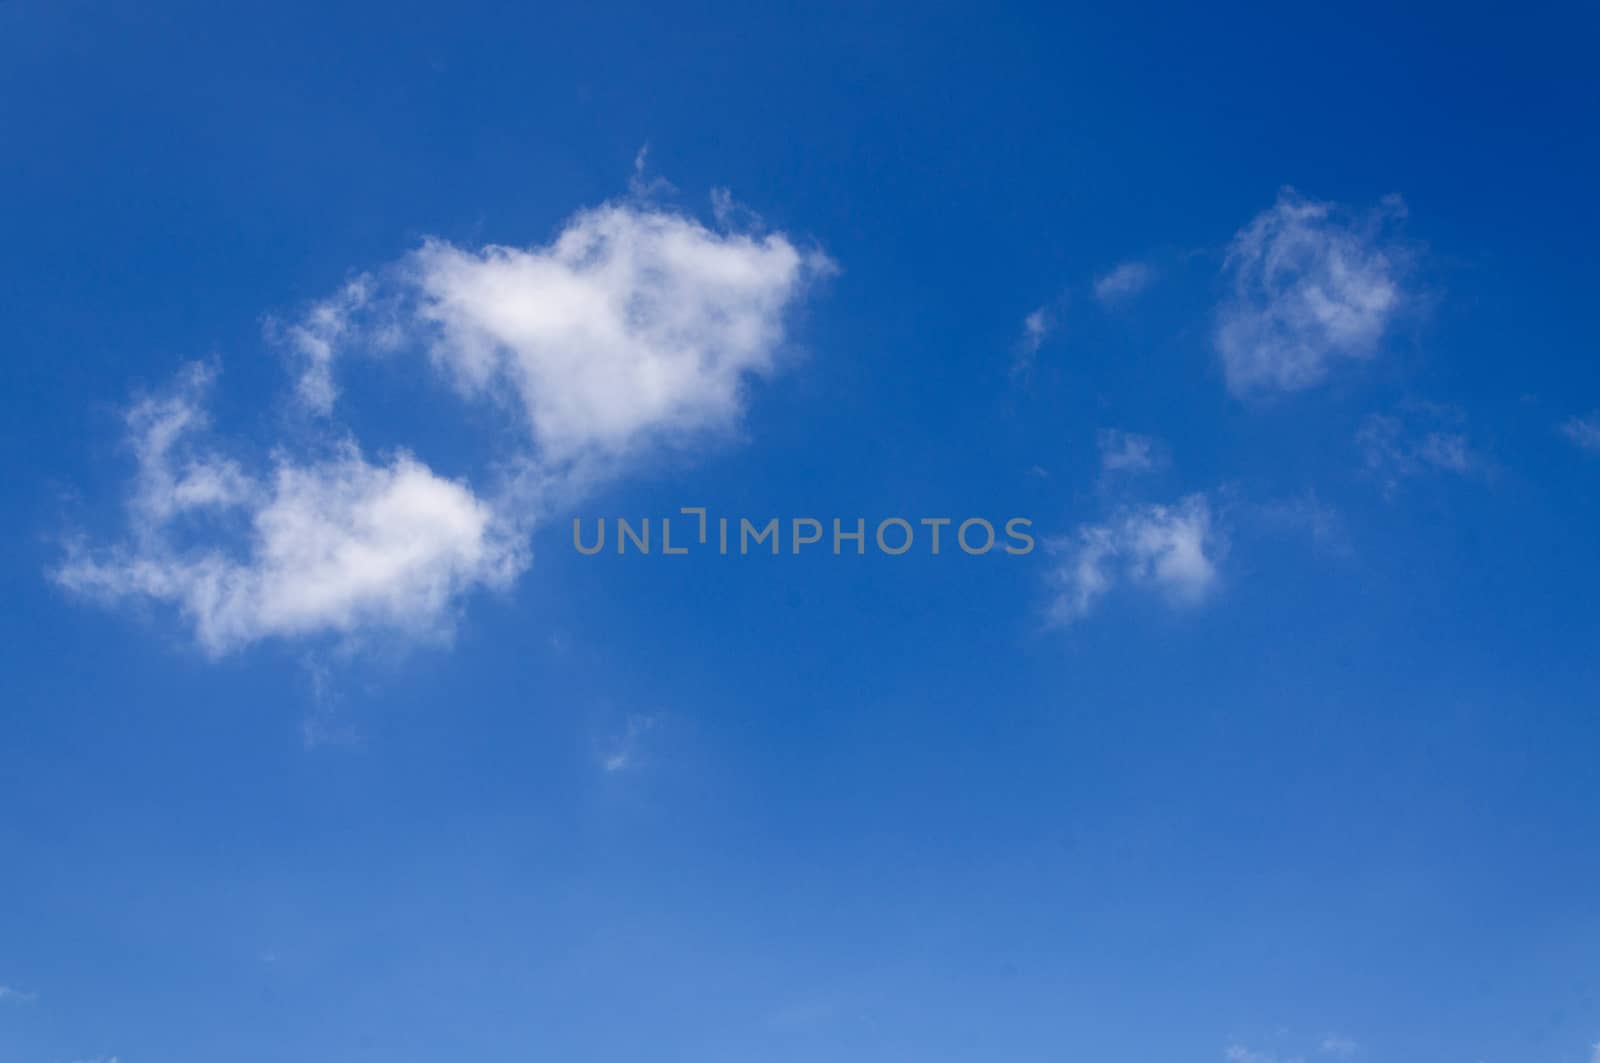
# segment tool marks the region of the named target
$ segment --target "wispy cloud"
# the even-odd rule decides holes
[[[1357,1042],[1348,1037],[1337,1035],[1326,1035],[1319,1043],[1319,1051],[1324,1054],[1342,1057],[1352,1057],[1360,1050]]]
[[[1041,306],[1024,317],[1020,334],[1015,346],[1012,365],[1013,375],[1024,376],[1031,371],[1039,351],[1058,327],[1058,312],[1050,306]]]
[[[1224,1051],[1224,1058],[1230,1063],[1304,1063],[1300,1056],[1289,1057],[1283,1057],[1267,1052],[1251,1050],[1243,1045],[1235,1043],[1228,1046]]]
[[[765,223],[761,215],[753,209],[735,199],[731,189],[724,187],[714,187],[709,194],[714,220],[721,229],[742,229],[749,232],[759,231],[764,227]]]
[[[10,986],[0,985],[0,1003],[31,1003],[37,999],[37,994],[22,991]]]
[[[1109,473],[1135,473],[1153,470],[1167,461],[1165,447],[1153,437],[1116,429],[1101,429],[1097,435],[1097,443],[1100,454],[1102,470]]]
[[[1592,452],[1600,452],[1600,411],[1596,411],[1584,416],[1573,416],[1560,424],[1558,430],[1568,441],[1584,450]]]
[[[643,754],[643,745],[646,735],[656,728],[659,719],[655,716],[644,714],[630,714],[627,718],[622,732],[608,741],[600,757],[601,768],[608,774],[621,772],[637,767]]]
[[[1371,415],[1363,423],[1356,436],[1366,470],[1378,480],[1386,492],[1394,492],[1403,481],[1432,472],[1462,475],[1487,469],[1487,459],[1473,445],[1466,431],[1466,416],[1459,408],[1446,404],[1413,402],[1404,404],[1392,413]]]
[[[1133,300],[1148,287],[1155,277],[1154,269],[1146,264],[1135,260],[1120,264],[1094,280],[1093,289],[1095,299],[1108,308],[1123,305]]]
[[[1316,550],[1335,556],[1348,556],[1352,549],[1344,520],[1338,510],[1323,501],[1315,491],[1309,489],[1296,495],[1253,504],[1243,508],[1257,523],[1272,531],[1288,531],[1306,535]]]
[[[1219,309],[1215,338],[1229,389],[1237,396],[1304,390],[1323,381],[1336,361],[1371,359],[1407,296],[1402,284],[1407,253],[1390,229],[1406,213],[1398,197],[1389,197],[1373,212],[1355,212],[1333,204],[1309,200],[1286,188],[1272,207],[1261,213],[1233,238],[1223,267],[1232,291]]]
[[[265,323],[268,337],[286,345],[298,365],[297,393],[299,400],[308,410],[325,415],[332,411],[338,396],[333,367],[336,356],[359,328],[364,332],[369,346],[396,347],[403,339],[396,324],[380,329],[374,323],[376,282],[370,274],[363,274],[347,283],[331,296],[312,305],[297,322],[285,325],[270,316]]]
[[[659,174],[651,176],[649,163],[650,145],[645,142],[636,152],[628,185],[630,196],[638,201],[647,201],[655,197],[669,195],[676,191],[671,182]]]
[[[1053,595],[1049,615],[1055,623],[1070,624],[1087,617],[1104,597],[1122,584],[1155,592],[1174,607],[1196,606],[1210,597],[1220,584],[1219,565],[1228,547],[1207,495],[1193,494],[1174,505],[1148,504],[1126,508],[1109,521],[1081,526],[1073,536],[1052,546],[1062,559],[1049,574]]]

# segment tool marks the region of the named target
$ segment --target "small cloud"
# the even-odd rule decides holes
[[[0,1003],[13,1003],[24,1004],[33,1002],[38,998],[35,993],[22,991],[10,986],[0,985]]]
[[[1218,310],[1214,339],[1230,390],[1237,396],[1299,391],[1320,384],[1339,360],[1370,360],[1408,295],[1401,284],[1408,255],[1404,246],[1387,230],[1406,213],[1398,197],[1388,197],[1375,211],[1361,212],[1305,198],[1286,188],[1275,203],[1236,234],[1227,252],[1224,270],[1233,290]]]
[[[338,398],[338,390],[333,371],[335,361],[348,345],[359,337],[375,348],[398,343],[398,335],[367,320],[375,316],[374,299],[377,284],[369,274],[362,274],[347,283],[331,296],[312,304],[298,322],[285,326],[275,318],[267,318],[264,330],[268,339],[285,345],[297,366],[296,394],[301,404],[312,412],[324,416],[331,413]]]
[[[1269,1052],[1254,1051],[1239,1044],[1232,1044],[1225,1049],[1224,1058],[1230,1063],[1303,1063],[1302,1057],[1280,1057]]]
[[[340,717],[341,696],[334,671],[325,655],[312,652],[304,655],[301,662],[305,671],[311,696],[311,709],[301,723],[301,736],[304,747],[309,750],[329,746],[356,746],[362,743],[362,736],[354,724]]]
[[[1359,1045],[1351,1038],[1335,1035],[1328,1035],[1323,1038],[1319,1045],[1319,1051],[1325,1054],[1343,1057],[1349,1057],[1355,1055],[1359,1050]]]
[[[1029,313],[1023,320],[1021,334],[1016,344],[1012,366],[1013,375],[1023,376],[1030,372],[1039,350],[1057,327],[1056,313],[1049,306],[1042,306]]]
[[[1108,308],[1126,304],[1143,292],[1155,278],[1154,270],[1144,262],[1130,261],[1119,265],[1094,281],[1093,290],[1096,300]]]
[[[308,714],[301,722],[301,736],[304,747],[309,750],[327,747],[352,747],[361,745],[363,740],[361,733],[353,724],[339,720],[328,708],[319,706],[316,710]]]
[[[1122,583],[1156,592],[1176,608],[1199,606],[1214,593],[1220,582],[1218,566],[1228,547],[1206,495],[1194,494],[1173,505],[1149,504],[1128,508],[1109,521],[1081,526],[1073,537],[1052,546],[1065,557],[1049,574],[1055,597],[1049,609],[1052,622],[1068,625],[1086,617],[1103,597]]]
[[[1558,427],[1558,431],[1570,442],[1583,450],[1600,453],[1600,411],[1594,411],[1585,416],[1574,416],[1569,418]]]
[[[550,245],[535,248],[465,247],[431,239],[409,257],[398,275],[415,308],[411,323],[417,340],[462,395],[494,402],[510,395],[545,466],[605,465],[686,440],[709,438],[738,424],[750,379],[773,376],[786,363],[785,326],[790,310],[813,282],[837,270],[823,253],[798,247],[782,234],[717,233],[681,214],[612,203],[578,214]]]
[[[846,999],[832,993],[820,993],[788,1000],[773,1011],[768,1018],[769,1025],[788,1034],[816,1029],[834,1020],[847,1008]]]
[[[709,196],[712,206],[713,216],[719,228],[725,230],[736,229],[746,232],[760,231],[764,224],[764,220],[758,212],[735,200],[730,189],[723,187],[712,187]]]
[[[1338,510],[1322,501],[1314,491],[1308,489],[1299,495],[1258,504],[1249,508],[1253,515],[1263,524],[1274,530],[1298,532],[1307,535],[1316,549],[1331,555],[1348,556],[1352,550],[1344,520]]]
[[[1464,475],[1487,468],[1487,459],[1475,449],[1465,431],[1465,414],[1454,406],[1432,403],[1408,403],[1393,413],[1370,415],[1355,436],[1367,471],[1378,478],[1386,493],[1392,493],[1405,480],[1434,472]]]
[[[72,549],[52,576],[66,590],[105,603],[141,599],[170,604],[185,618],[203,649],[216,656],[265,638],[375,628],[421,636],[448,637],[457,598],[476,587],[506,587],[525,565],[527,555],[520,541],[501,527],[491,506],[460,482],[442,477],[405,452],[374,465],[348,440],[329,455],[300,465],[280,455],[269,475],[253,476],[194,438],[205,429],[204,397],[213,375],[202,367],[191,367],[171,394],[138,402],[127,418],[137,468],[125,542],[100,550]],[[194,545],[200,533],[216,533],[206,546]]]
[[[630,714],[627,718],[622,734],[616,737],[602,753],[600,759],[601,768],[609,775],[636,767],[641,759],[641,747],[644,737],[657,726],[658,718],[652,715]]]
[[[629,182],[630,193],[637,199],[649,199],[659,194],[669,195],[676,191],[675,187],[662,176],[648,177],[648,158],[650,147],[647,142],[641,146],[636,153]]]
[[[1166,461],[1165,449],[1160,442],[1152,437],[1115,429],[1102,429],[1097,437],[1102,469],[1109,473],[1134,473],[1152,470]]]

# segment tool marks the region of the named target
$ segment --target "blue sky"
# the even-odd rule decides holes
[[[1596,795],[1600,372],[1594,354],[1597,130],[1593,8],[853,5],[788,12],[741,5],[273,5],[10,3],[0,5],[0,201],[6,526],[0,686],[0,1063],[501,1060],[1590,1063],[1600,1056],[1600,798]],[[570,522],[669,516],[690,505],[731,517],[1030,519],[1032,552],[780,555],[579,555]]]

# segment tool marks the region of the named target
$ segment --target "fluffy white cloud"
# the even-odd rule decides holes
[[[1458,408],[1443,404],[1415,402],[1403,405],[1393,413],[1371,415],[1363,423],[1356,437],[1367,471],[1378,478],[1386,491],[1394,491],[1402,481],[1429,472],[1445,472],[1463,475],[1485,468],[1486,460],[1472,445],[1465,431],[1465,416]]]
[[[1406,296],[1402,286],[1404,250],[1386,229],[1405,212],[1398,197],[1390,197],[1375,211],[1359,215],[1327,203],[1308,200],[1286,188],[1275,203],[1234,236],[1224,263],[1232,291],[1219,310],[1215,339],[1230,390],[1237,395],[1303,390],[1322,382],[1335,360],[1372,358]]]
[[[1082,526],[1071,539],[1054,545],[1064,558],[1050,573],[1054,596],[1050,611],[1053,620],[1067,625],[1087,616],[1104,596],[1121,583],[1154,591],[1176,607],[1201,604],[1219,585],[1218,565],[1226,552],[1226,543],[1205,494],[1194,494],[1173,505],[1148,504],[1127,509],[1108,522]]]
[[[827,268],[827,259],[803,254],[781,236],[720,235],[680,216],[612,206],[579,215],[549,248],[468,250],[431,240],[413,258],[415,284],[420,294],[419,317],[437,327],[431,354],[465,391],[479,393],[508,385],[519,395],[534,436],[547,458],[564,461],[592,450],[615,456],[666,435],[725,428],[738,417],[745,378],[773,370],[783,333],[781,316],[807,278]]]
[[[422,346],[461,393],[515,396],[543,463],[629,456],[656,444],[726,429],[738,421],[747,380],[771,373],[779,363],[785,341],[785,317],[809,281],[835,268],[821,252],[801,250],[783,234],[716,233],[680,213],[616,202],[577,214],[548,246],[467,248],[432,238],[386,274],[386,289],[358,280],[287,333],[308,365],[299,388],[310,404],[322,407],[334,391],[331,367],[340,351],[370,343]],[[374,300],[385,309],[377,333],[350,328],[351,314]]]
[[[144,599],[171,604],[186,618],[201,646],[214,655],[268,637],[354,632],[367,627],[436,636],[449,632],[452,601],[473,586],[503,586],[522,566],[522,548],[466,485],[441,477],[404,452],[384,464],[370,464],[353,443],[343,443],[322,460],[298,464],[280,455],[269,477],[251,478],[235,463],[197,446],[193,437],[205,427],[202,399],[212,374],[195,367],[172,395],[138,403],[127,418],[139,469],[129,506],[129,534],[123,543],[107,549],[74,548],[54,575],[66,588],[101,600]]]
[[[1582,449],[1593,452],[1600,452],[1600,410],[1582,417],[1576,416],[1570,417],[1559,426],[1560,433],[1572,443]]]
[[[357,277],[290,325],[269,322],[268,333],[289,349],[300,403],[322,416],[331,413],[338,395],[337,364],[352,352],[424,351],[460,393],[509,398],[524,424],[496,458],[507,484],[488,501],[403,451],[373,463],[352,440],[307,449],[303,438],[275,447],[269,473],[248,474],[239,463],[199,444],[210,370],[190,369],[172,395],[137,403],[127,421],[137,465],[125,540],[106,549],[77,544],[53,575],[64,587],[104,601],[149,600],[172,605],[187,619],[204,649],[218,654],[266,638],[392,631],[435,638],[449,633],[459,599],[476,588],[506,586],[526,563],[526,532],[554,507],[571,503],[629,460],[733,427],[742,413],[747,382],[776,370],[785,350],[786,317],[809,282],[835,267],[820,251],[803,251],[781,233],[713,232],[690,217],[637,202],[608,204],[576,214],[547,246],[466,248],[433,239],[395,265]],[[724,224],[731,219],[731,196],[719,198]]]
[[[1113,307],[1130,301],[1147,288],[1154,278],[1154,272],[1150,266],[1135,260],[1121,264],[1095,280],[1093,286],[1095,298],[1104,306]]]
[[[1163,463],[1166,455],[1159,442],[1151,437],[1115,429],[1102,429],[1097,436],[1097,442],[1100,453],[1102,469],[1109,473],[1148,471]]]

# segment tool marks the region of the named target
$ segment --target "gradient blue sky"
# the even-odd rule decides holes
[[[1600,655],[1600,368],[1595,357],[1598,121],[1594,6],[849,5],[785,11],[761,5],[101,4],[12,0],[0,6],[0,302],[6,551],[0,570],[0,1062],[987,1061],[1590,1063],[1600,1039]],[[733,299],[762,335],[724,377],[688,381],[692,432],[625,408],[626,448],[595,441],[623,379],[567,430],[583,469],[562,471],[557,502],[498,492],[510,464],[548,470],[558,445],[502,381],[463,395],[457,339],[404,316],[395,342],[376,342],[374,317],[417,304],[424,240],[476,264],[490,243],[535,266],[604,203],[627,243],[665,225],[759,280],[759,300]],[[444,582],[369,586],[354,613],[297,599],[293,631],[258,596],[232,600],[209,640],[186,557],[232,558],[226,580],[255,580],[273,467],[303,471],[302,517],[396,468],[411,453],[428,512],[508,525],[488,555],[475,527],[451,540]],[[570,518],[660,516],[691,504],[736,517],[1028,516],[1042,543],[1028,556],[578,557]],[[294,327],[363,275],[378,292],[332,358],[338,404],[307,410]],[[670,271],[599,280],[573,275],[648,317],[701,306],[707,280]],[[207,464],[138,465],[151,410],[209,416]],[[239,472],[244,501],[199,525],[173,502],[194,469]],[[578,364],[649,364],[632,317],[616,338],[558,348]],[[726,338],[719,310],[664,330],[689,345]],[[339,591],[288,564],[284,594]],[[567,362],[535,390],[570,408]],[[521,308],[551,297],[537,285],[498,296]],[[733,406],[705,406],[708,386],[733,381]]]

